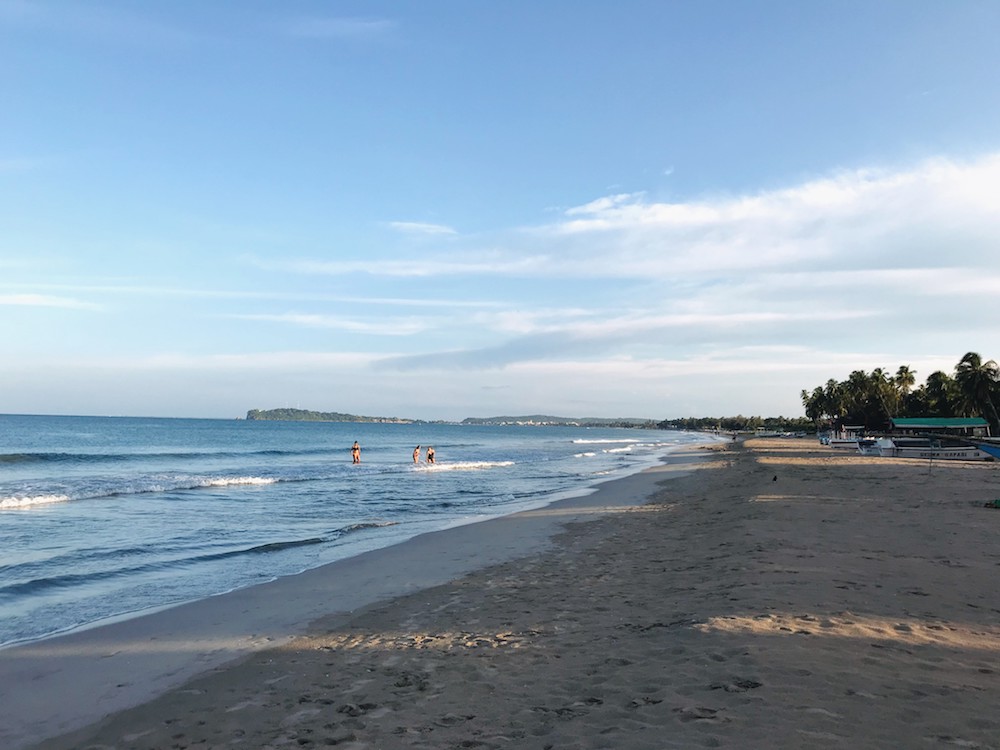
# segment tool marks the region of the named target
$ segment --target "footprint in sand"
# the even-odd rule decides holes
[[[754,680],[744,679],[738,679],[731,682],[722,682],[714,683],[709,686],[709,690],[714,690],[721,689],[727,692],[746,692],[761,687],[763,683]]]
[[[678,714],[681,721],[686,723],[696,721],[708,723],[722,723],[730,720],[719,715],[719,710],[705,707],[697,707],[689,707],[675,708],[674,712]]]

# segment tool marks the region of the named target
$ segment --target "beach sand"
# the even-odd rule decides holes
[[[1000,718],[995,705],[1000,685],[1000,597],[996,583],[1000,554],[1000,512],[982,506],[1000,495],[1000,465],[869,458],[821,446],[813,440],[758,439],[714,446],[693,473],[682,462],[604,486],[583,505],[555,507],[512,521],[465,526],[472,547],[513,529],[493,563],[437,584],[410,568],[396,573],[422,583],[392,600],[381,595],[352,612],[327,605],[332,614],[312,621],[305,636],[275,638],[273,647],[221,664],[152,700],[39,746],[43,748],[554,748],[1000,748]],[[45,699],[55,706],[79,686],[64,683]],[[46,664],[39,655],[21,661],[22,678]],[[544,523],[573,521],[548,543]],[[520,527],[533,541],[519,548]]]

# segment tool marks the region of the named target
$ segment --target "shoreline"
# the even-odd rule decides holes
[[[546,526],[556,533],[524,555],[498,554],[500,562],[313,621],[305,634],[207,671],[150,701],[36,746],[33,750],[190,750],[335,746],[344,750],[553,748],[583,750],[714,747],[763,749],[924,747],[1000,749],[995,693],[1000,673],[1000,606],[995,589],[1000,511],[983,506],[999,494],[996,463],[876,458],[847,454],[807,441],[768,438],[704,447],[695,471],[681,459],[656,471],[605,484],[590,507],[544,509],[468,540],[501,552],[524,531]],[[464,552],[432,544],[434,560]],[[64,683],[47,699],[57,704],[69,688]]]
[[[359,609],[442,584],[482,568],[543,552],[564,524],[600,515],[604,497],[628,497],[630,502],[643,504],[661,480],[688,472],[701,458],[700,446],[685,446],[667,454],[661,463],[634,474],[596,484],[589,493],[559,499],[543,507],[420,534],[405,541],[251,587],[74,630],[36,641],[0,649],[0,746],[14,750],[78,729],[104,717],[145,703],[205,673],[265,649],[279,647],[308,632],[312,622],[332,616],[346,616]]]

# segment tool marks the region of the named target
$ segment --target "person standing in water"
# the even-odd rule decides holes
[[[419,462],[420,456],[420,450],[421,446],[417,445],[414,450],[412,455],[413,457],[413,463],[416,464]]]
[[[360,448],[359,444],[356,440],[351,448],[352,460],[352,464],[360,464]]]
[[[435,464],[435,449],[431,446],[427,448],[426,459],[429,464]]]

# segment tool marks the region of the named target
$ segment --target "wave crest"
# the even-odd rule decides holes
[[[575,439],[571,442],[575,444],[633,444],[641,442],[637,439],[630,438],[628,439]]]
[[[10,496],[0,498],[0,510],[15,509],[21,509],[56,503],[66,502],[70,500],[70,496],[63,494],[44,494],[46,495],[26,496]]]
[[[514,461],[469,461],[464,462],[425,464],[420,464],[413,468],[418,471],[471,471],[505,467],[514,465]]]

